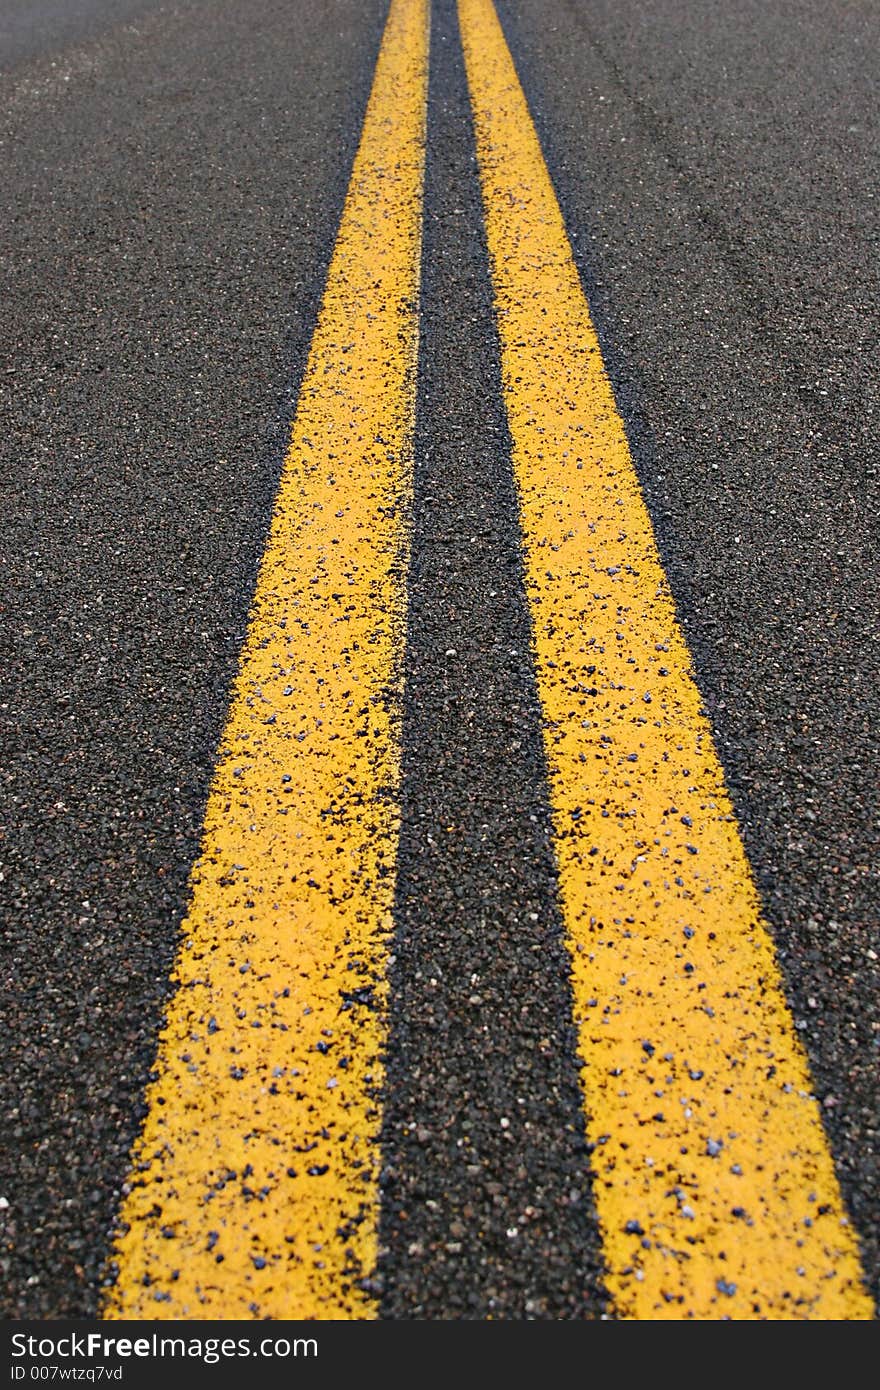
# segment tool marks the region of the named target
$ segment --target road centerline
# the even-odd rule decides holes
[[[453,0],[433,0],[419,363],[414,458],[414,494],[404,686],[401,815],[383,1127],[383,1191],[379,1272],[383,1318],[587,1318],[605,1305],[577,1071],[577,1047],[555,878],[540,714],[535,687],[518,515],[505,416],[471,118]]]
[[[142,1134],[135,1148],[114,1254],[117,1273],[102,1310],[106,1318],[350,1318],[375,1316],[375,1304],[362,1284],[376,1257],[378,1131],[386,1000],[385,972],[397,842],[401,657],[409,531],[427,72],[427,0],[392,0],[355,163],[299,399],[205,820],[200,858],[197,864]]]
[[[618,1318],[867,1318],[872,1314],[803,1053],[785,1002],[782,981],[662,567],[561,215],[518,78],[491,0],[458,0],[475,122],[507,406],[522,521],[563,910],[572,963],[587,1115],[609,1287]]]

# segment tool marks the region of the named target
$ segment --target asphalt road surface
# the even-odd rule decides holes
[[[0,0],[0,449],[3,495],[0,885],[3,981],[0,1305],[4,1319],[286,1317],[418,1319],[874,1318],[880,1289],[878,759],[878,324],[880,320],[880,11],[847,1],[499,0],[452,0],[433,0],[428,48],[421,0],[217,0]],[[600,822],[632,819],[652,875],[670,814],[721,906],[705,934],[691,878],[644,879]],[[593,544],[592,469],[623,511],[597,548],[596,575],[632,583],[624,602],[592,577],[570,623],[564,547]],[[592,797],[570,770],[610,758],[625,663],[638,671],[644,739]],[[651,728],[713,750],[670,804]],[[566,411],[595,450],[556,490]],[[239,798],[272,882],[223,821]],[[614,391],[583,407],[579,351]],[[552,540],[564,496],[577,518]],[[279,783],[262,801],[263,756]]]

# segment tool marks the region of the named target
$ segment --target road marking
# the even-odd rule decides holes
[[[376,1258],[378,1135],[386,1004],[385,973],[397,849],[401,671],[410,508],[429,22],[427,0],[392,0],[356,160],[302,388],[210,799],[171,1001],[121,1216],[125,1226],[114,1251],[119,1275],[103,1310],[105,1318],[354,1318],[375,1316],[375,1304],[357,1284]]]
[[[781,977],[727,792],[560,212],[520,84],[491,0],[458,0],[474,118],[501,348],[503,380],[520,502],[562,902],[571,958],[584,1080],[585,1107],[613,1315],[619,1318],[858,1319],[873,1317],[803,1053],[784,999]]]

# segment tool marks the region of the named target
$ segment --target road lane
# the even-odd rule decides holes
[[[82,1316],[95,1312],[131,1144],[138,1133],[210,781],[306,358],[356,150],[387,10],[385,3],[335,5],[332,27],[322,9],[270,2],[259,9],[221,4],[155,9],[145,37],[112,32],[98,43],[100,61],[45,98],[2,111],[4,172],[0,406],[4,498],[2,860],[5,1037],[2,1100],[6,1139],[0,1155],[2,1309],[10,1316]],[[17,67],[16,80],[43,67]]]
[[[600,0],[564,0],[549,17],[541,0],[499,0],[498,10],[531,109],[585,286],[674,599],[695,665],[747,850],[774,938],[798,1029],[807,1049],[845,1198],[855,1223],[873,1297],[880,1295],[880,1161],[880,1016],[880,809],[877,516],[878,430],[877,324],[880,320],[880,150],[875,55],[880,37],[875,9],[800,0],[770,8],[745,0],[717,9],[668,0],[648,8]]]
[[[528,110],[491,0],[460,0],[459,7],[475,124],[522,530],[555,830],[555,847],[584,1071],[583,1082],[609,1291],[616,1317],[869,1317],[857,1248],[840,1196],[803,1050],[785,1003],[783,985],[652,532],[563,222]]]
[[[429,15],[423,0],[393,0],[326,287],[305,373],[211,795],[152,1086],[147,1093],[148,1116],[134,1151],[106,1316],[125,1318],[348,1318],[370,1315],[371,1303],[362,1286],[376,1263],[379,1110],[385,1030],[387,964],[398,830],[401,659],[410,522]]]

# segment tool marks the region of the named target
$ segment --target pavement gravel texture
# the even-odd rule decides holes
[[[207,790],[296,397],[387,12],[385,0],[251,3],[79,0],[75,6],[0,0],[0,146],[6,194],[0,214],[0,465],[3,481],[0,845],[4,1058],[0,1087],[0,1313],[5,1319],[90,1317],[96,1311],[108,1240],[151,1066]],[[733,1],[721,9],[673,0],[497,0],[569,230],[804,1042],[873,1296],[880,1297],[878,758],[878,193],[877,10],[838,0]],[[604,1309],[552,866],[538,720],[472,147],[451,3],[435,4],[401,843],[378,1293],[385,1317],[598,1318]],[[470,1220],[487,1233],[482,1255],[467,1247]]]
[[[319,8],[269,1],[255,25],[251,9],[230,2],[153,7],[136,32],[111,25],[95,45],[62,49],[3,77],[0,93],[4,172],[2,357],[0,423],[3,480],[2,911],[4,1020],[2,1210],[0,1306],[8,1317],[90,1317],[96,1308],[107,1237],[141,1111],[207,791],[304,360],[342,206],[385,18],[383,4],[334,4],[332,25]]]
[[[537,126],[594,315],[661,551],[781,962],[875,1300],[880,1276],[880,1166],[878,1162],[880,995],[878,575],[877,550],[880,384],[875,368],[880,310],[880,158],[876,62],[880,17],[866,8],[801,0],[772,7],[739,0],[721,10],[669,0],[647,7],[601,0],[561,0],[550,15],[541,0],[500,0],[498,10]]]

